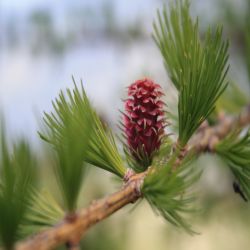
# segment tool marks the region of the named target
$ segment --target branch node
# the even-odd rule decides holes
[[[128,168],[126,171],[126,172],[123,178],[124,183],[127,183],[131,178],[131,177],[135,175],[135,173],[133,169],[132,168]]]

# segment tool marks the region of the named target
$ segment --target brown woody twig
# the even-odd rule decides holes
[[[16,250],[43,250],[52,249],[64,243],[74,242],[78,243],[83,236],[90,227],[101,221],[128,204],[136,202],[142,195],[140,191],[144,179],[147,174],[147,171],[142,173],[129,176],[127,182],[121,190],[102,199],[93,202],[89,207],[82,210],[77,214],[73,220],[70,220],[66,218],[61,222],[53,227],[32,237],[25,241],[21,242],[16,245]],[[215,145],[231,131],[240,127],[244,127],[250,123],[250,105],[236,118],[230,117],[223,117],[217,125],[210,127],[204,123],[199,131],[192,139],[184,153],[183,158],[193,148],[197,153],[201,153],[207,151],[213,152]],[[77,244],[75,248],[74,245],[69,249],[77,249]]]

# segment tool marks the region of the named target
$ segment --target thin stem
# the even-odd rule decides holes
[[[143,172],[143,173],[132,175],[122,189],[100,200],[94,201],[92,203],[88,208],[82,210],[77,214],[76,219],[72,221],[66,219],[61,222],[50,229],[40,233],[25,241],[21,242],[16,246],[16,250],[43,250],[52,249],[67,242],[71,242],[73,237],[78,237],[79,242],[89,228],[99,222],[106,218],[128,204],[136,202],[138,199],[142,197],[140,190],[147,172],[148,171]],[[227,136],[233,130],[239,128],[244,127],[250,124],[250,105],[236,118],[228,118],[226,117],[219,122],[215,127],[207,127],[201,130],[194,136],[181,155],[182,160],[190,150],[194,150],[198,154],[208,151],[212,153],[217,142]],[[69,248],[73,250],[78,248]]]
[[[71,240],[72,236],[78,235],[83,236],[87,230],[89,228],[98,222],[103,220],[121,208],[130,203],[134,203],[136,201],[141,197],[140,188],[143,179],[146,174],[139,174],[132,176],[128,183],[119,191],[104,198],[100,200],[94,201],[92,203],[88,208],[81,210],[75,220],[71,221],[66,219],[54,227],[37,235],[30,239],[24,242],[18,244],[16,247],[17,250],[34,250],[32,249],[41,250],[52,249],[59,245],[60,245]]]

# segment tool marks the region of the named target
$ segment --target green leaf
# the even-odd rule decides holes
[[[123,145],[123,149],[128,166],[136,172],[139,173],[144,171],[150,166],[156,164],[154,165],[158,165],[164,160],[161,158],[168,158],[172,147],[172,142],[167,134],[163,134],[161,138],[161,145],[159,149],[152,153],[151,158],[149,158],[147,154],[142,149],[137,151],[136,154],[139,159],[139,161],[132,155],[131,150],[127,144],[126,139],[123,134],[124,139],[120,139],[120,140]]]
[[[19,234],[21,238],[23,238],[33,234],[49,228],[53,226],[61,220],[62,220],[65,215],[64,210],[60,206],[51,193],[46,190],[39,191],[34,189],[31,196],[31,203],[23,220],[21,226],[19,230]]]
[[[1,172],[0,179],[0,236],[1,240],[0,240],[6,249],[12,249],[14,243],[17,239],[18,229],[22,220],[25,215],[31,199],[30,190],[34,184],[36,168],[37,166],[35,158],[29,146],[25,140],[19,139],[13,146],[11,150],[8,147],[3,128],[0,134],[0,172]]]
[[[123,149],[125,156],[127,162],[129,167],[133,169],[137,173],[145,171],[151,164],[152,163],[152,159],[148,157],[148,156],[143,149],[144,148],[140,148],[136,151],[134,151],[136,154],[138,158],[139,159],[135,159],[135,158],[131,152],[132,149],[130,148],[125,140],[122,141],[123,145]],[[153,153],[152,153],[151,157],[154,158],[156,152],[155,152]]]
[[[173,149],[174,142],[170,139],[169,135],[166,135],[163,139],[159,150],[158,151],[155,155],[153,159],[152,166],[159,166],[157,167],[165,166],[166,163],[170,160],[172,151]]]
[[[82,183],[86,162],[104,169],[122,177],[126,170],[119,154],[111,131],[103,125],[95,111],[92,108],[82,85],[79,90],[74,81],[74,90],[67,89],[65,94],[61,91],[58,98],[53,102],[54,111],[49,114],[45,112],[44,120],[47,130],[46,134],[40,133],[40,137],[44,140],[52,144],[56,152],[57,157],[57,161],[55,165],[55,169],[65,202],[66,208],[71,211],[76,208],[77,199]]]
[[[99,167],[112,173],[113,173],[122,178],[126,172],[126,168],[117,147],[114,136],[109,128],[103,124],[98,116],[95,111],[91,110],[91,122],[94,129],[89,148],[87,152],[86,158],[86,162]]]
[[[44,139],[52,145],[56,153],[56,157],[54,166],[58,182],[60,186],[64,201],[67,210],[74,211],[76,207],[78,195],[82,185],[83,177],[86,168],[84,162],[92,134],[93,128],[92,130],[90,107],[84,92],[81,93],[75,84],[74,91],[66,90],[66,95],[61,91],[58,98],[57,98],[52,102],[54,110],[50,114],[45,112],[44,119],[47,131],[45,135],[40,134],[42,139]]]
[[[249,201],[250,197],[250,130],[243,136],[240,135],[238,130],[235,132],[230,134],[226,138],[216,145],[215,149],[216,153],[222,157],[225,161],[232,172],[236,179],[239,183],[243,192],[247,197]]]
[[[173,170],[173,164],[177,158],[175,156],[163,166],[153,167],[146,178],[145,178],[142,190],[143,194],[150,204],[154,210],[164,217],[169,222],[177,227],[185,229],[188,233],[192,234],[195,233],[191,228],[190,224],[184,219],[183,215],[187,213],[195,211],[195,209],[191,207],[194,201],[194,195],[190,191],[190,187],[198,180],[200,176],[200,172],[199,172],[191,166],[192,158],[188,156],[180,165],[177,169]]]
[[[158,11],[158,22],[154,24],[154,33],[153,37],[162,54],[167,71],[172,81],[179,92],[178,115],[179,113],[179,141],[182,147],[185,145],[196,130],[200,125],[209,115],[213,111],[215,103],[227,86],[225,79],[228,69],[228,42],[223,42],[222,37],[222,28],[218,27],[214,35],[209,28],[202,44],[199,35],[199,31],[198,18],[194,24],[189,13],[189,1],[177,1],[176,5],[172,6],[168,13],[165,7],[161,15]]]

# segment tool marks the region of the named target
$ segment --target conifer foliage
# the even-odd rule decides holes
[[[168,73],[179,94],[178,112],[179,116],[179,141],[181,146],[184,146],[203,121],[210,115],[214,108],[217,100],[226,88],[227,84],[225,78],[228,71],[228,42],[223,41],[222,34],[222,27],[218,27],[214,33],[209,28],[206,33],[205,40],[201,41],[199,34],[199,25],[198,18],[195,23],[191,18],[189,12],[189,1],[177,1],[177,5],[171,6],[170,11],[164,8],[162,13],[158,12],[158,22],[154,22],[154,39],[161,52]]]
[[[250,177],[250,156],[249,158],[250,152],[250,131],[248,130],[244,135],[240,134],[237,130],[232,132],[223,140],[216,146],[216,151],[222,158],[225,162],[231,171],[235,178],[236,182],[240,184],[240,189],[242,189],[243,194],[249,201],[250,197],[250,187],[249,183]]]
[[[35,181],[37,168],[37,161],[27,142],[22,138],[16,141],[11,149],[5,136],[5,132],[3,122],[0,135],[0,201],[0,243],[7,249],[12,249],[15,242],[20,236],[19,227],[32,200],[31,189],[33,189]]]
[[[147,78],[135,81],[128,88],[128,96],[124,103],[123,117],[121,123],[121,133],[123,137],[124,153],[120,151],[112,131],[100,119],[89,100],[82,83],[78,85],[73,79],[74,84],[73,89],[62,90],[52,103],[52,111],[43,113],[44,129],[38,133],[40,137],[52,151],[54,159],[54,172],[63,202],[61,204],[58,199],[47,194],[34,186],[37,166],[36,158],[25,140],[18,140],[12,147],[8,145],[3,128],[0,138],[0,243],[7,249],[13,249],[16,239],[51,227],[63,218],[67,219],[77,217],[79,196],[87,168],[97,167],[107,171],[124,181],[123,191],[128,191],[115,207],[115,211],[124,205],[129,192],[135,192],[133,198],[145,198],[156,213],[175,226],[193,235],[194,231],[186,216],[196,210],[193,187],[201,175],[201,169],[193,163],[202,152],[189,145],[189,140],[198,130],[203,121],[212,120],[217,123],[215,108],[217,100],[221,96],[228,84],[227,77],[228,67],[228,42],[223,40],[222,28],[218,27],[214,32],[208,28],[204,39],[200,39],[198,18],[194,23],[189,13],[189,1],[180,1],[158,12],[157,20],[153,23],[154,32],[153,37],[162,55],[166,70],[178,92],[178,112],[179,130],[174,139],[170,138],[167,130],[168,118],[163,100],[164,94],[163,88],[152,80]],[[218,142],[212,147],[203,149],[221,157],[232,172],[244,195],[250,200],[250,134],[236,123],[229,135],[220,137],[219,131],[215,130]],[[102,214],[108,209],[108,216],[113,203],[102,202]],[[93,222],[104,218],[103,214]],[[115,193],[116,199],[119,194]]]

